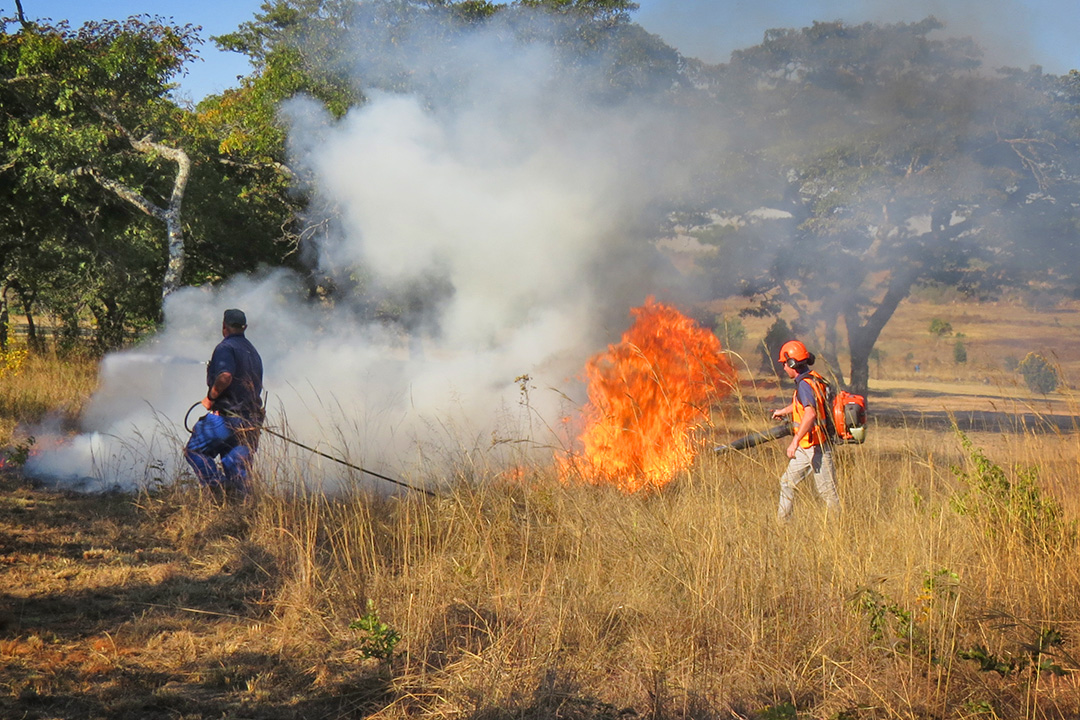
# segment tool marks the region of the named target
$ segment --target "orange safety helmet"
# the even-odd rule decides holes
[[[805,345],[796,339],[785,343],[781,347],[779,353],[779,362],[791,367],[802,364],[812,365],[815,359],[813,354],[809,352]]]

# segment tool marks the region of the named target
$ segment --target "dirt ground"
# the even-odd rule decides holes
[[[386,681],[378,671],[346,655],[338,666],[330,660],[311,666],[310,655],[268,639],[281,635],[265,631],[277,621],[263,601],[271,578],[260,551],[244,542],[246,517],[242,507],[211,506],[194,524],[189,517],[170,517],[165,505],[146,497],[69,495],[32,489],[9,470],[0,479],[0,718],[80,718],[326,718],[367,716],[387,693]]]

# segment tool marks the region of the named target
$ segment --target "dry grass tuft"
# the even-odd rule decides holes
[[[7,352],[22,359],[9,367],[6,362],[0,362],[0,383],[0,448],[13,441],[17,426],[38,424],[49,418],[55,418],[62,426],[71,428],[97,383],[97,362],[94,358],[74,356],[62,359],[53,354],[28,354],[18,347],[13,347]]]

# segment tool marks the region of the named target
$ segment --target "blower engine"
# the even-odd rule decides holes
[[[835,394],[832,403],[833,422],[835,430],[834,442],[864,443],[866,435],[866,397],[841,390]]]

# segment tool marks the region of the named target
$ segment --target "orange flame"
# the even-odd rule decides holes
[[[613,484],[626,493],[663,488],[678,472],[688,467],[695,457],[697,431],[709,418],[710,405],[730,392],[737,377],[716,336],[673,308],[648,298],[643,306],[630,311],[636,320],[618,343],[590,359],[585,366],[589,400],[583,410],[584,429],[579,439],[583,451],[558,458],[563,479],[573,472],[592,484]]]

